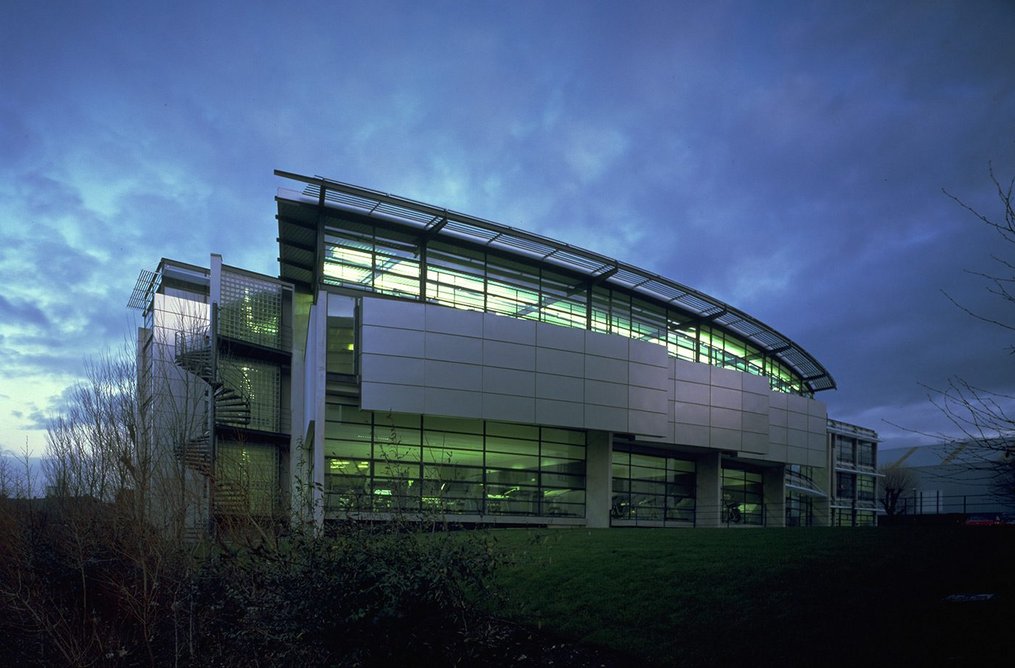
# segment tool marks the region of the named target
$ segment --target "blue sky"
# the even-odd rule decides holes
[[[1000,215],[987,165],[1005,182],[1015,176],[1015,6],[1010,2],[335,2],[313,3],[61,2],[9,0],[0,38],[0,449],[42,449],[45,421],[83,369],[85,356],[124,345],[136,324],[125,304],[139,272],[166,257],[202,264],[219,251],[227,263],[277,275],[273,168],[316,174],[445,206],[583,246],[681,281],[749,312],[801,344],[831,371],[840,389],[820,394],[833,417],[876,428],[890,445],[922,440],[892,424],[933,432],[949,427],[927,400],[927,391],[958,375],[985,388],[1015,394],[1011,335],[967,316],[943,292],[987,316],[1015,321],[1013,310],[991,297],[973,271],[991,270],[991,255],[1013,252],[943,194],[943,187],[989,215]]]

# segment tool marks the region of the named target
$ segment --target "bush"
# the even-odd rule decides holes
[[[425,532],[419,525],[389,524],[385,525],[345,524],[325,533],[304,529],[287,532],[280,527],[256,542],[234,540],[194,547],[167,540],[141,527],[117,524],[113,504],[24,500],[6,503],[0,585],[0,665],[289,665],[301,662],[316,665],[351,666],[388,665],[396,661],[451,665],[467,660],[476,647],[475,629],[482,628],[469,597],[483,590],[496,562],[486,535],[474,532]]]
[[[319,665],[388,665],[396,661],[454,664],[470,652],[468,629],[473,616],[466,592],[483,588],[495,562],[488,544],[480,534],[426,533],[397,526],[370,526],[349,524],[326,536],[302,531],[271,548],[256,547],[226,552],[207,562],[195,581],[195,602],[201,613],[201,641],[197,654],[203,662],[219,665],[288,664],[303,662]]]

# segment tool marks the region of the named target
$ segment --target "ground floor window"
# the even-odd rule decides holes
[[[847,502],[852,502],[856,495],[856,475],[852,473],[836,472],[836,497]]]
[[[722,495],[723,505],[721,509],[721,519],[723,523],[730,524],[764,525],[764,493],[762,473],[745,469],[724,466],[722,470]]]
[[[864,509],[860,509],[852,507],[832,507],[832,525],[839,527],[864,526],[876,526],[876,514],[874,510]]]
[[[857,500],[862,503],[873,504],[875,501],[875,479],[871,476],[858,475],[856,480]]]
[[[660,455],[638,453],[622,450],[614,450],[612,456],[613,477],[612,484],[613,491],[611,517],[618,520],[673,521],[693,523],[695,518],[696,492],[696,474],[694,461]]]
[[[433,510],[441,513],[581,517],[585,516],[585,489],[586,437],[583,431],[486,421],[400,414],[385,414],[359,410],[350,398],[328,396],[325,438],[325,493],[327,510],[376,512]]]
[[[786,526],[794,527],[797,526],[813,526],[814,522],[813,496],[808,494],[804,494],[797,492],[790,492],[786,498]]]

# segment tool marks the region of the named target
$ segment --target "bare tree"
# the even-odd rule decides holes
[[[896,464],[880,467],[882,475],[879,481],[879,489],[878,500],[887,516],[906,514],[907,509],[903,495],[914,488],[915,479],[910,469]]]
[[[172,491],[182,489],[180,467],[172,450],[162,453],[153,448],[138,394],[138,367],[132,350],[106,353],[88,363],[84,380],[70,390],[64,411],[52,421],[48,431],[44,469],[47,482],[45,499],[22,499],[3,527],[7,537],[0,550],[0,610],[7,619],[17,621],[15,631],[40,639],[40,644],[51,648],[48,661],[84,665],[113,658],[152,664],[185,654],[182,640],[191,625],[186,617],[187,580],[193,567],[192,550],[180,537],[186,505]],[[175,617],[169,626],[180,633],[165,634],[167,616]]]
[[[973,467],[990,469],[995,473],[994,491],[1015,497],[1015,395],[988,389],[962,378],[952,378],[944,389],[931,389],[931,400],[963,435],[965,440],[975,443],[977,447],[969,453],[968,459]],[[1000,241],[999,248],[1002,254],[994,255],[994,270],[969,272],[987,283],[986,289],[1006,306],[1015,306],[1015,238],[1015,177],[1005,184],[999,180],[991,167],[989,173],[1000,204],[1000,218],[991,217],[982,213],[945,189],[944,193],[961,207],[998,234]],[[1007,331],[1015,332],[1015,318],[1004,318],[976,311],[961,303],[946,292],[946,297],[959,308],[972,317]],[[1015,354],[1015,343],[1008,347],[1009,354]]]

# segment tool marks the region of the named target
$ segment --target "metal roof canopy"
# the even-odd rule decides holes
[[[308,184],[302,193],[291,191],[293,197],[280,195],[275,199],[296,204],[314,204],[347,211],[412,228],[435,237],[456,237],[480,246],[497,248],[552,266],[558,266],[602,284],[609,284],[646,297],[654,302],[681,309],[700,319],[711,322],[736,334],[784,364],[798,374],[812,392],[836,388],[835,383],[828,371],[811,355],[793,341],[744,312],[697,290],[603,255],[522,230],[428,204],[317,176],[311,177],[275,169],[276,176]],[[308,249],[289,242],[308,241],[307,237],[287,239],[287,220],[280,210],[279,220],[280,263],[289,266],[294,252],[301,251],[305,262]],[[304,263],[297,263],[300,275],[285,278],[310,285],[313,277]]]

